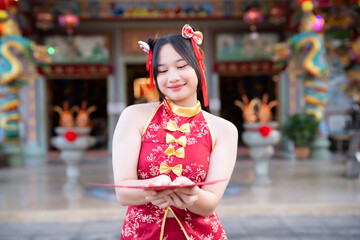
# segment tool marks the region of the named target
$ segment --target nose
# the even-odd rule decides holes
[[[178,71],[176,70],[178,69],[169,69],[168,72],[169,73],[168,78],[169,81],[174,82],[180,80],[180,76]]]

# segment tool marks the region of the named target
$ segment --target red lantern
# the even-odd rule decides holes
[[[261,11],[255,8],[250,8],[252,9],[247,10],[244,15],[244,21],[250,24],[251,36],[249,36],[253,39],[256,39],[258,36],[257,29],[257,25],[264,20],[264,19],[263,15]]]
[[[264,125],[260,127],[259,130],[260,135],[264,137],[268,137],[270,134],[272,129],[267,125]]]
[[[79,19],[78,15],[77,15],[73,13],[69,12],[67,13],[61,14],[58,19],[59,24],[66,29],[67,32],[70,36],[73,32],[73,30],[79,23]]]
[[[77,136],[76,132],[75,132],[71,130],[67,131],[64,135],[64,137],[67,141],[72,142],[76,140]]]
[[[250,24],[251,25],[256,25],[264,20],[264,19],[263,15],[261,11],[255,8],[252,8],[245,12],[244,17],[244,21]]]

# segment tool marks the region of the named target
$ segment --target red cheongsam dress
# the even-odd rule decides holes
[[[209,126],[202,112],[200,102],[198,102],[196,106],[189,108],[180,107],[169,101],[170,108],[163,103],[155,110],[152,117],[145,128],[142,137],[142,141],[138,164],[138,179],[148,179],[153,178],[161,174],[166,174],[173,180],[179,176],[184,176],[195,182],[204,182],[207,175],[209,160],[213,145],[212,137]],[[137,239],[158,240],[179,240],[186,239],[195,240],[199,239],[204,240],[220,240],[227,239],[226,235],[216,213],[211,214],[209,217],[204,217],[185,209],[179,209],[173,206],[164,209],[156,206],[150,203],[143,205],[133,205],[128,207],[121,235],[121,240]],[[175,217],[166,217],[170,210]]]

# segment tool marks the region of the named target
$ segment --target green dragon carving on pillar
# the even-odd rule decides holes
[[[293,74],[299,79],[303,79],[304,91],[304,99],[305,103],[304,112],[315,117],[320,122],[323,118],[324,112],[327,101],[327,82],[326,77],[328,74],[328,65],[325,59],[326,57],[326,53],[322,36],[318,33],[306,29],[288,39],[288,41],[273,45],[267,48],[268,53],[271,54],[273,61],[279,64],[283,64],[288,61],[291,74]],[[306,23],[308,16],[305,14],[303,21]]]
[[[331,155],[331,154],[328,148],[330,144],[329,140],[327,139],[328,135],[327,125],[325,117],[325,107],[328,101],[327,97],[328,85],[327,78],[329,69],[326,59],[326,53],[324,41],[321,33],[315,32],[311,23],[313,14],[309,11],[305,11],[302,16],[300,33],[296,34],[288,39],[288,41],[269,47],[268,52],[274,54],[273,60],[276,62],[288,62],[288,71],[292,78],[301,79],[304,87],[304,113],[315,117],[319,124],[318,127],[318,134],[311,145],[311,158],[322,159],[328,159]]]
[[[0,40],[0,131],[0,142],[14,142],[18,141],[19,133],[19,122],[20,118],[19,105],[20,105],[19,90],[27,81],[35,79],[37,75],[36,66],[36,62],[46,63],[50,63],[50,56],[47,52],[48,47],[38,45],[34,42],[26,38],[21,36],[17,23],[10,19],[8,19],[5,27],[10,30],[3,35]]]

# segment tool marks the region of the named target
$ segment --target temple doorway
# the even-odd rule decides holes
[[[56,78],[58,79],[51,79],[47,81],[47,87],[48,125],[48,141],[50,144],[50,139],[56,135],[54,128],[59,126],[59,114],[53,110],[54,105],[63,108],[64,102],[68,102],[70,108],[76,105],[80,107],[83,101],[86,101],[87,107],[96,106],[96,110],[90,114],[92,129],[90,135],[96,137],[96,144],[90,149],[102,150],[107,149],[108,143],[108,134],[107,95],[107,78],[83,79]],[[55,148],[49,144],[49,150],[55,150]]]
[[[229,76],[221,75],[220,78],[220,91],[221,107],[220,116],[232,122],[237,128],[239,132],[239,145],[244,145],[244,144],[241,138],[241,135],[243,131],[243,126],[242,110],[233,104],[236,99],[242,101],[242,95],[245,94],[248,98],[250,100],[256,97],[261,99],[264,94],[269,94],[269,102],[273,100],[278,99],[277,88],[277,75],[264,75],[242,76]],[[273,118],[277,119],[277,107],[272,108]]]

